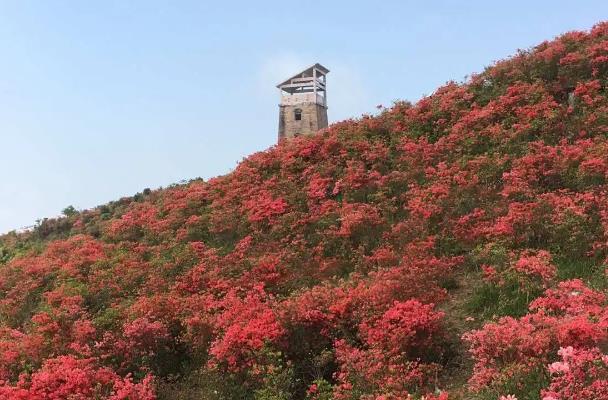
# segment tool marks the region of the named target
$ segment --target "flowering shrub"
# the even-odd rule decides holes
[[[593,316],[598,316],[605,311],[603,307],[606,301],[605,294],[588,288],[580,279],[573,280],[560,282],[556,288],[547,290],[543,296],[533,301],[530,305],[530,310],[542,310],[546,313],[559,316],[568,315],[574,315],[586,313]]]
[[[384,313],[380,319],[372,322],[363,322],[360,327],[361,333],[368,344],[373,347],[379,347],[387,354],[417,354],[422,349],[429,352],[434,339],[440,329],[440,323],[443,313],[434,311],[434,304],[425,305],[416,300],[409,300],[404,302],[397,302]]]
[[[20,379],[17,386],[4,385],[0,387],[0,394],[3,398],[40,400],[53,399],[81,399],[106,398],[110,400],[156,400],[150,376],[143,379],[141,383],[135,384],[129,377],[121,378],[109,369],[96,367],[92,359],[78,359],[68,356],[61,356],[56,358],[47,360],[39,371],[34,372],[29,379]]]
[[[359,329],[365,343],[365,348],[354,347],[341,340],[335,343],[336,354],[340,367],[337,377],[339,383],[334,396],[339,399],[363,398],[378,398],[381,394],[390,398],[407,398],[409,394],[421,388],[429,378],[429,373],[437,367],[428,361],[440,337],[440,320],[444,314],[434,311],[434,305],[425,305],[414,299],[404,302],[395,302],[378,320],[362,323]]]
[[[534,253],[529,251],[524,252],[514,264],[513,269],[517,272],[529,277],[540,279],[545,286],[555,277],[556,271],[556,267],[551,264],[551,256],[549,252],[541,250]]]
[[[398,102],[374,115],[337,123],[315,135],[297,138],[249,156],[231,173],[206,181],[199,179],[164,189],[151,190],[61,218],[43,220],[33,231],[0,236],[0,398],[61,398],[71,391],[81,398],[174,398],[241,398],[247,400],[301,398],[447,400],[446,387],[455,388],[451,398],[482,396],[494,399],[605,397],[604,349],[607,341],[606,266],[608,255],[608,23],[600,23],[588,32],[571,32],[499,62],[462,83],[450,82],[416,103]],[[468,356],[474,364],[472,375],[464,378]]]
[[[537,374],[539,380],[543,380],[543,369],[560,346],[573,346],[584,349],[590,349],[608,340],[608,325],[606,325],[608,310],[605,306],[605,295],[587,288],[580,280],[561,282],[558,288],[546,290],[545,295],[530,303],[531,313],[518,320],[510,317],[503,318],[496,323],[486,324],[482,329],[465,334],[463,339],[470,344],[471,355],[475,361],[474,373],[470,381],[472,387],[479,390],[494,386],[499,391],[507,385],[530,378],[530,374]],[[555,368],[560,364],[552,364]]]
[[[276,342],[284,335],[284,330],[279,324],[273,311],[265,300],[265,293],[261,288],[258,292],[249,293],[244,300],[239,299],[232,293],[228,294],[224,302],[225,311],[219,317],[216,323],[218,328],[225,332],[211,346],[209,352],[216,362],[224,362],[230,370],[235,370],[252,367],[255,360],[256,352],[262,349],[265,344]]]
[[[589,349],[576,349],[569,346],[558,351],[561,361],[554,362],[549,365],[548,370],[551,376],[551,382],[548,388],[542,391],[541,395],[543,400],[560,400],[565,399],[572,400],[595,399],[608,399],[608,357],[600,352],[597,348]]]
[[[502,391],[504,384],[513,379],[521,379],[537,372],[548,362],[548,355],[553,347],[552,329],[544,325],[544,321],[541,317],[540,321],[534,316],[528,316],[519,320],[509,317],[502,318],[496,323],[488,323],[480,330],[470,332],[464,335],[464,340],[469,343],[471,347],[470,351],[475,363],[473,374],[470,380],[471,388],[475,390],[486,389],[495,385],[498,392]]]
[[[262,192],[256,197],[245,203],[246,211],[249,215],[249,221],[256,222],[268,220],[274,216],[279,215],[285,212],[287,204],[282,198],[274,199],[273,200],[271,192]]]

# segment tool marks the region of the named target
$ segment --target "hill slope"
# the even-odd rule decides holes
[[[589,32],[571,32],[491,67],[463,84],[450,83],[416,104],[399,103],[375,116],[339,123],[317,135],[282,144],[245,159],[233,173],[206,182],[200,181],[145,193],[57,220],[44,220],[32,233],[4,235],[0,242],[0,398],[55,399],[78,393],[74,398],[147,399],[377,399],[494,399],[511,394],[520,399],[608,399],[608,357],[602,352],[608,340],[605,263],[608,249],[608,24],[599,24]]]

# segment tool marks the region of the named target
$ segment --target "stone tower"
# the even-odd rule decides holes
[[[278,140],[287,139],[303,135],[310,135],[328,126],[327,107],[326,76],[328,69],[317,63],[276,86],[281,91]]]

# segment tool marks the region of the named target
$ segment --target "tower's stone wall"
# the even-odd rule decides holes
[[[308,102],[299,104],[280,104],[279,123],[279,140],[286,138],[291,138],[303,135],[310,135],[315,133],[319,130],[328,127],[327,108],[320,104]],[[301,119],[296,121],[296,110],[301,109]]]

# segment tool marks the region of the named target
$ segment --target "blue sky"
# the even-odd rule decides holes
[[[88,1],[0,0],[0,233],[32,224],[38,218],[56,216],[66,205],[89,208],[126,195],[196,177],[207,178],[229,172],[245,156],[273,145],[276,139],[278,91],[273,85],[311,63],[319,62],[331,69],[328,79],[329,118],[332,122],[374,111],[377,104],[388,105],[399,98],[414,101],[449,80],[460,80],[497,60],[569,30],[588,29],[598,21],[608,19],[608,1],[403,1],[318,1],[298,2],[276,1],[132,1],[118,0]]]

